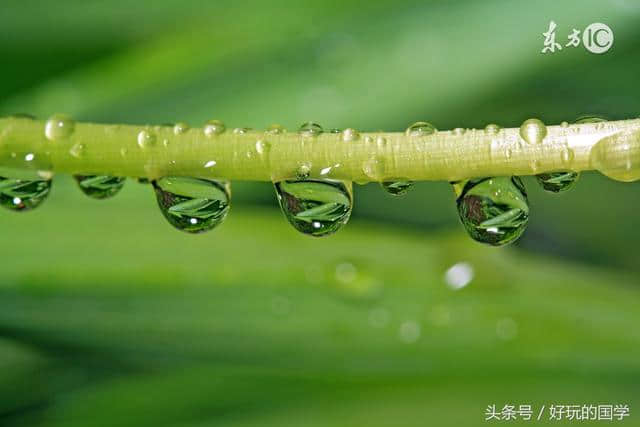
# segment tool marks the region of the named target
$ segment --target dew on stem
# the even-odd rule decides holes
[[[494,246],[501,246],[517,240],[523,233],[528,223],[529,209],[527,195],[522,181],[517,177],[498,177],[467,180],[453,183],[454,188],[457,198],[457,206],[460,219],[467,232],[474,240]]]
[[[323,133],[323,129],[321,125],[313,122],[305,122],[299,127],[298,132],[301,135],[307,137],[314,137],[318,136]]]
[[[293,227],[304,234],[316,237],[326,236],[335,232],[348,222],[352,208],[352,190],[351,183],[331,180],[301,180],[293,181],[289,180],[274,183],[276,192],[282,211],[286,218]]]
[[[68,138],[72,135],[75,129],[75,122],[71,117],[61,114],[56,114],[48,119],[45,125],[45,137],[50,141],[55,141]]]
[[[120,191],[124,185],[125,179],[124,177],[119,177],[104,175],[74,175],[74,178],[82,192],[88,196],[95,199],[104,199],[112,197]]]
[[[412,124],[406,129],[405,134],[408,136],[416,137],[430,135],[436,132],[437,130],[432,124],[423,121],[419,121]]]
[[[531,144],[538,144],[542,143],[547,134],[547,129],[545,125],[541,120],[534,118],[524,121],[522,124],[519,131],[521,137],[526,143]]]
[[[212,137],[221,134],[227,129],[222,121],[213,119],[215,120],[210,120],[205,123],[203,129],[203,133],[208,137]]]
[[[169,223],[179,230],[191,233],[199,233],[211,230],[224,220],[230,208],[230,188],[227,182],[196,178],[167,176],[152,182],[155,191],[158,204],[162,213]]]

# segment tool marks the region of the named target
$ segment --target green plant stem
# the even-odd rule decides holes
[[[228,129],[220,134],[207,136],[201,128],[191,128],[177,135],[171,126],[142,126],[75,123],[75,130],[67,137],[50,140],[45,136],[45,121],[16,117],[0,118],[0,165],[4,167],[31,168],[58,173],[85,174],[103,174],[154,179],[167,175],[239,180],[276,181],[296,176],[297,171],[304,170],[310,178],[326,178],[346,180],[361,183],[399,179],[412,180],[456,180],[487,176],[532,175],[552,171],[580,171],[596,169],[617,179],[628,181],[640,178],[640,119],[558,126],[547,126],[547,134],[542,143],[528,143],[520,137],[519,128],[506,128],[493,132],[482,130],[438,131],[430,135],[411,136],[404,133],[377,132],[360,134],[355,140],[345,141],[342,133],[325,133],[315,136],[306,136],[293,132],[274,134],[262,131],[247,131],[241,134]],[[144,131],[151,136],[139,145],[139,134]],[[608,169],[624,168],[623,174],[609,174]],[[598,159],[594,159],[593,152],[598,152]],[[32,161],[24,160],[31,153]]]

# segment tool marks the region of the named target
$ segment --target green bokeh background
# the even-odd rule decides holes
[[[356,186],[354,214],[348,226],[331,238],[313,239],[296,233],[279,214],[271,185],[264,183],[233,183],[234,204],[226,223],[210,233],[190,237],[171,228],[158,212],[151,187],[130,181],[113,201],[95,201],[83,196],[69,177],[56,176],[50,199],[31,213],[0,212],[0,426],[316,426],[483,425],[486,405],[628,404],[631,415],[622,424],[640,426],[640,340],[639,185],[614,182],[587,172],[574,190],[561,196],[544,194],[530,178],[525,179],[531,203],[530,227],[518,244],[496,250],[468,240],[457,219],[452,191],[447,183],[419,183],[405,198],[392,198],[375,185]],[[0,10],[0,115],[23,112],[43,117],[62,111],[84,121],[157,124],[182,120],[195,125],[216,117],[229,125],[262,128],[276,121],[291,129],[310,119],[331,127],[401,130],[415,120],[428,120],[440,128],[481,127],[490,122],[512,127],[533,116],[552,124],[590,113],[613,119],[636,117],[640,106],[640,4],[634,0],[397,2],[387,0],[306,2],[165,0],[161,1],[3,0]],[[557,41],[595,21],[613,28],[616,42],[607,54],[594,56],[581,47],[542,56],[543,35],[552,19],[558,24]],[[444,271],[462,261],[474,269],[472,283],[456,292],[445,285]]]

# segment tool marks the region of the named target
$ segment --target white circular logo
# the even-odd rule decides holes
[[[583,44],[587,50],[595,54],[601,54],[607,52],[613,44],[614,40],[613,31],[606,24],[600,23],[591,23],[583,32]]]

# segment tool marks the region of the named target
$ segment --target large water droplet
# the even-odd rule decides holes
[[[382,188],[388,193],[395,196],[400,196],[406,194],[410,190],[413,185],[413,181],[403,180],[395,180],[391,181],[387,181],[381,182]]]
[[[537,181],[545,191],[556,193],[564,192],[572,188],[576,183],[580,173],[568,171],[562,171],[560,172],[554,172],[544,173],[536,175],[536,179]]]
[[[547,129],[545,125],[542,121],[538,119],[533,118],[525,121],[522,124],[519,131],[520,135],[524,141],[530,144],[539,144],[543,141],[547,134]]]
[[[287,220],[299,231],[305,234],[317,237],[325,236],[335,232],[348,222],[352,208],[352,190],[350,182],[327,180],[307,180],[303,181],[283,181],[274,183],[278,199],[282,210]]]
[[[323,128],[319,124],[312,122],[307,122],[302,124],[298,130],[298,133],[303,136],[310,137],[314,137],[319,135],[323,132]]]
[[[423,121],[419,121],[414,123],[407,128],[405,132],[406,136],[416,137],[430,135],[436,132],[437,130],[432,124]]]
[[[51,187],[51,180],[27,180],[0,176],[0,204],[6,208],[15,211],[26,211],[34,209],[42,203],[48,195]]]
[[[454,183],[454,189],[457,195],[457,207],[461,221],[469,235],[476,241],[495,246],[501,246],[513,242],[521,236],[527,226],[529,213],[528,200],[524,186],[519,177],[500,177],[476,179]]]
[[[224,132],[226,128],[223,122],[219,120],[211,120],[206,122],[203,128],[203,132],[207,137],[211,137],[220,134]]]
[[[640,179],[640,129],[627,129],[619,132],[602,139],[592,147],[590,155],[590,165],[606,176],[617,181],[630,182],[635,181]]]
[[[126,178],[104,175],[73,175],[83,193],[90,197],[97,199],[104,199],[112,197],[120,191],[124,184]]]
[[[48,140],[53,141],[64,139],[70,137],[73,133],[75,129],[75,123],[73,119],[66,115],[60,114],[56,114],[48,119],[45,125],[45,135]]]
[[[158,204],[162,213],[171,225],[180,230],[191,233],[200,233],[213,229],[225,219],[230,206],[230,192],[228,183],[205,179],[185,177],[163,177],[153,182]]]

